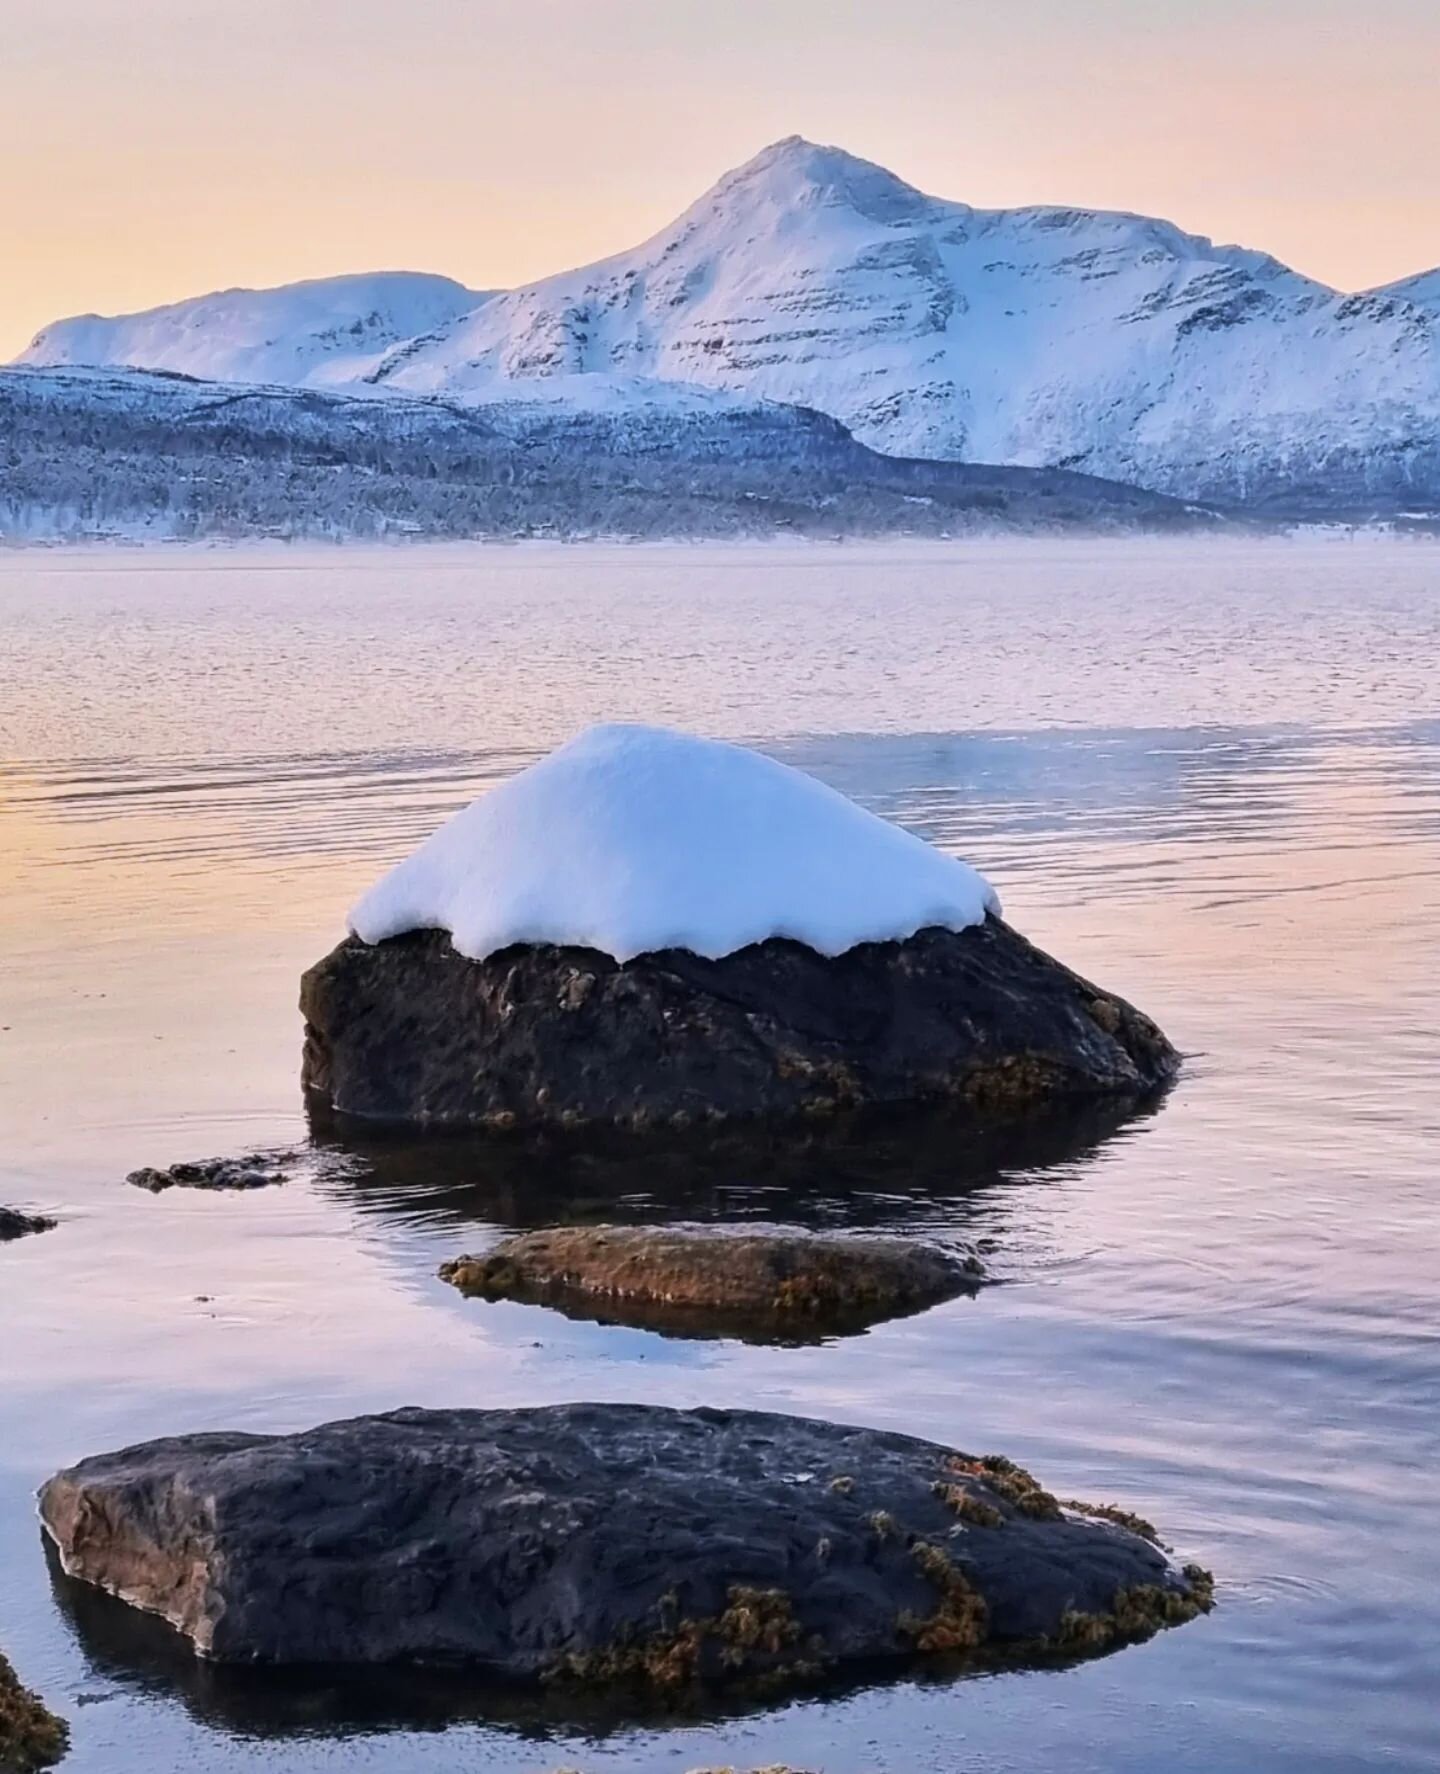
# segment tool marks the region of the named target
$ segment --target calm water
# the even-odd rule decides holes
[[[832,1773],[1295,1774],[1440,1767],[1440,1334],[1440,554],[1422,546],[1027,546],[921,549],[0,556],[0,1200],[56,1211],[61,1229],[0,1250],[0,1644],[75,1726],[74,1774],[601,1769],[673,1774],[699,1764],[786,1760]],[[898,1428],[1019,1457],[1062,1491],[1131,1504],[1220,1579],[1212,1617],[1082,1668],[944,1684],[909,1682],[734,1718],[584,1737],[477,1708],[445,1730],[426,1703],[220,1687],[53,1588],[30,1502],[36,1483],[74,1457],[155,1434],[220,1426],[276,1431],[398,1404],[515,1404],[588,1397],[761,1405]],[[122,1185],[132,1166],[299,1140],[297,974],[339,935],[347,902],[442,815],[584,722],[649,717],[754,740],[986,868],[1025,932],[1153,1013],[1191,1057],[1175,1094],[1151,1117],[969,1151],[922,1139],[882,1167],[845,1153],[648,1170],[593,1157],[556,1174],[470,1154],[394,1151],[326,1158],[284,1189],[246,1198],[150,1197]],[[678,1341],[462,1299],[434,1279],[436,1263],[502,1227],[572,1214],[770,1213],[992,1239],[1004,1286],[840,1344],[796,1350]]]

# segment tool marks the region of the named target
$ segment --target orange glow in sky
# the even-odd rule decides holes
[[[488,0],[0,0],[0,359],[17,352],[45,322],[72,312],[120,312],[223,287],[386,267],[445,272],[481,289],[518,283],[628,247],[671,219],[722,172],[780,136],[796,132],[874,159],[930,192],[984,206],[1053,202],[1156,213],[1194,231],[1261,248],[1341,289],[1366,288],[1440,263],[1440,4],[1404,0],[986,0]]]

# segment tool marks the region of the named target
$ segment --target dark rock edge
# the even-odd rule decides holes
[[[55,1229],[58,1221],[46,1216],[30,1214],[10,1207],[0,1206],[0,1243],[13,1241],[25,1236],[44,1232]]]

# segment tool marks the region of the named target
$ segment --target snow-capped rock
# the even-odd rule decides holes
[[[126,367],[169,371],[215,381],[306,386],[346,384],[361,380],[398,345],[477,307],[486,297],[448,278],[424,273],[394,272],[331,277],[262,290],[232,289],[117,318],[88,315],[60,321],[42,330],[16,362],[29,365]]]
[[[597,726],[466,807],[379,882],[351,912],[351,934],[302,975],[302,1085],[315,1115],[495,1129],[688,1128],[697,1121],[826,1116],[853,1109],[947,1104],[987,1114],[1085,1097],[1142,1100],[1173,1078],[1180,1057],[1146,1016],[1044,954],[1003,922],[995,893],[976,871],[806,775],[748,750],[653,727]]]
[[[985,210],[927,196],[878,166],[792,136],[727,175],[674,223],[631,252],[483,300],[443,284],[424,318],[396,314],[349,344],[340,318],[290,319],[294,291],[247,298],[273,317],[241,327],[221,296],[121,322],[64,322],[40,335],[25,361],[125,363],[238,379],[317,381],[481,405],[523,397],[616,407],[637,399],[654,407],[657,388],[724,391],[810,407],[839,419],[863,442],[891,454],[1001,464],[1068,467],[1194,499],[1331,511],[1440,508],[1440,272],[1359,295],[1342,295],[1259,252],[1223,245],[1139,215],[1055,207]],[[346,295],[346,316],[374,306]]]
[[[773,937],[789,938],[831,957],[860,944],[900,940],[923,928],[966,929],[1001,909],[992,888],[972,869],[803,773],[742,747],[659,728],[614,723],[592,728],[462,810],[372,888],[350,914],[351,931],[370,945],[417,930],[446,930],[457,953],[477,961],[518,943],[585,947],[624,962],[642,953],[679,948],[713,960]]]

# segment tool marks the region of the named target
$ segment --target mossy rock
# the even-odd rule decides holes
[[[513,1411],[399,1411],[282,1437],[211,1433],[159,1441],[82,1462],[44,1486],[40,1514],[67,1573],[167,1620],[213,1663],[441,1664],[485,1670],[508,1681],[656,1697],[724,1688],[765,1696],[833,1674],[896,1668],[936,1655],[988,1663],[1089,1654],[1183,1623],[1212,1605],[1210,1579],[1119,1524],[1062,1507],[1023,1467],[905,1436],[758,1412],[583,1403]]]
[[[22,1685],[9,1661],[0,1653],[0,1770],[26,1774],[51,1767],[62,1759],[69,1747],[69,1728],[63,1721],[50,1712],[39,1697]]]
[[[461,1257],[440,1267],[439,1276],[467,1295],[548,1305],[575,1317],[637,1326],[678,1335],[739,1337],[757,1341],[803,1342],[862,1329],[979,1287],[985,1267],[973,1252],[954,1252],[919,1240],[815,1233],[796,1228],[713,1225],[623,1226],[601,1224],[534,1231],[511,1236],[483,1255]]]

